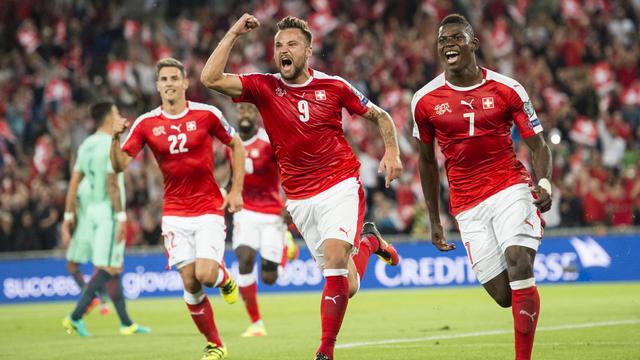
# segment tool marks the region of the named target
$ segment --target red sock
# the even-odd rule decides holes
[[[356,268],[361,280],[363,279],[365,271],[367,267],[371,254],[377,250],[379,246],[379,243],[376,237],[372,235],[366,235],[360,239],[358,252],[353,258]]]
[[[512,312],[514,320],[515,346],[516,360],[530,360],[531,356],[537,322],[539,316],[540,300],[536,285],[525,289],[512,290]]]
[[[257,285],[255,282],[250,285],[245,287],[240,286],[239,291],[245,304],[246,309],[251,319],[252,323],[258,322],[261,318],[257,301]]]
[[[205,336],[208,341],[217,345],[218,346],[222,346],[217,329],[215,325],[213,313],[208,297],[205,296],[202,302],[196,305],[186,304],[189,310],[192,318],[201,333]]]
[[[322,337],[320,346],[317,351],[323,353],[333,360],[333,353],[337,336],[339,331],[347,308],[349,296],[349,288],[347,276],[339,276],[331,275],[326,277],[326,281],[322,295],[320,312],[321,312]]]
[[[214,287],[219,287],[226,283],[229,277],[229,273],[226,271],[225,270],[225,266],[224,264],[220,264],[219,269],[218,280],[220,281],[217,281]],[[222,278],[221,279],[220,274],[222,274]]]

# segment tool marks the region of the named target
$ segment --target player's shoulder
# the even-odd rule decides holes
[[[270,140],[266,131],[264,128],[259,128],[256,135],[258,140],[260,140],[267,143],[270,143]]]
[[[429,94],[431,94],[435,91],[445,86],[446,82],[445,76],[444,72],[443,72],[421,88],[415,93],[412,99],[411,107],[414,112],[417,105],[422,99],[427,98]]]
[[[188,103],[188,107],[190,111],[201,111],[209,113],[214,115],[219,119],[223,119],[224,117],[222,111],[218,108],[216,106],[204,103],[189,101]]]
[[[528,101],[528,96],[523,86],[516,80],[510,77],[486,68],[486,80],[495,82],[502,91],[509,92],[513,91],[524,101]]]
[[[136,127],[140,126],[143,122],[154,119],[158,118],[161,114],[162,112],[161,107],[158,107],[154,109],[144,113],[138,116],[131,127],[131,131],[133,131]]]

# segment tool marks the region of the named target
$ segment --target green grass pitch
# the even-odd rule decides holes
[[[352,299],[338,340],[337,359],[482,359],[513,359],[513,335],[510,309],[501,309],[478,287],[465,288],[363,291]],[[66,334],[59,323],[72,309],[73,303],[66,303],[0,306],[0,359],[199,359],[204,340],[193,325],[181,297],[130,301],[128,306],[132,319],[153,328],[153,334],[124,337],[118,334],[117,315],[102,316],[95,312],[86,317],[88,329],[95,335],[89,339]],[[640,359],[640,283],[540,286],[542,308],[534,350],[534,359],[605,359],[609,360]],[[262,338],[240,338],[239,334],[249,325],[241,300],[234,305],[227,305],[217,296],[212,299],[218,327],[229,350],[229,359],[312,359],[319,337],[319,293],[263,295],[259,299],[269,335]]]

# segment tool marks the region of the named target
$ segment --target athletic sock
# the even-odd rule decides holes
[[[104,305],[108,304],[109,295],[108,294],[106,291],[101,291],[103,292],[99,292],[95,295],[97,295],[101,304]]]
[[[184,292],[184,298],[193,320],[201,334],[204,335],[208,342],[221,346],[223,345],[215,325],[213,311],[207,296],[201,291],[195,294]]]
[[[516,356],[516,360],[530,360],[531,356],[537,322],[539,317],[540,305],[540,300],[534,278],[516,281],[510,283],[512,290],[512,313],[514,320],[515,350]]]
[[[326,279],[322,295],[320,311],[321,317],[322,336],[320,345],[317,351],[324,354],[332,360],[336,339],[338,334],[347,308],[349,296],[349,286],[347,277],[348,269],[325,269],[323,273]]]
[[[123,292],[123,288],[121,283],[119,273],[111,277],[107,284],[107,288],[109,295],[111,298],[119,318],[123,326],[129,326],[133,324],[126,310],[126,306],[125,299]]]
[[[213,287],[215,288],[219,287],[227,282],[229,275],[225,269],[224,263],[219,265],[218,275],[215,283]]]
[[[249,274],[239,274],[237,281],[240,293],[244,302],[246,310],[250,317],[252,323],[258,322],[261,318],[258,305],[257,298],[257,286],[254,272]]]
[[[371,254],[375,252],[378,249],[379,245],[378,239],[372,235],[364,235],[360,240],[358,252],[353,258],[355,265],[357,271],[359,275],[361,280],[364,278],[364,274],[366,270]]]
[[[84,279],[84,275],[79,269],[74,272],[71,273],[72,278],[81,290],[84,290],[86,283]]]
[[[75,321],[81,319],[86,310],[91,303],[95,297],[96,292],[104,290],[105,285],[111,276],[107,271],[99,269],[93,276],[89,282],[86,286],[86,288],[83,292],[80,299],[71,315],[71,319]]]

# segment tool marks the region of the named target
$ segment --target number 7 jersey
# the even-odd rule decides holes
[[[523,138],[528,138],[542,131],[542,127],[533,107],[525,90],[516,80],[483,68],[483,79],[481,83],[468,87],[459,87],[447,82],[443,73],[426,85],[415,94],[412,101],[412,112],[414,120],[414,136],[424,143],[432,143],[436,138],[445,158],[445,166],[450,187],[450,210],[453,216],[476,205],[492,195],[514,184],[530,182],[530,176],[520,161],[516,159],[511,136],[511,130],[514,122]]]
[[[164,186],[164,194],[163,215],[188,217],[209,214],[224,214],[219,208],[222,204],[222,196],[214,177],[213,136],[228,145],[232,140],[235,130],[229,125],[221,112],[215,106],[188,101],[186,109],[181,114],[171,115],[166,113],[159,107],[138,117],[132,126],[121,148],[132,157],[136,157],[146,143],[152,151],[163,174]]]

